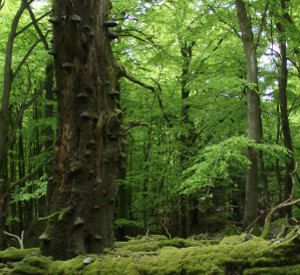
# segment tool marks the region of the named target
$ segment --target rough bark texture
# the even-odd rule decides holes
[[[257,64],[256,49],[250,21],[247,15],[245,4],[242,0],[236,0],[237,14],[242,36],[244,51],[246,59],[247,75],[247,82],[248,86],[247,91],[247,104],[248,126],[248,138],[254,140],[258,143],[261,139],[262,135],[261,121],[260,98],[258,92],[258,75]],[[251,163],[249,169],[247,170],[246,183],[246,195],[245,202],[244,223],[246,226],[254,220],[257,214],[258,196],[258,154],[254,147],[249,147],[247,155]]]
[[[110,39],[107,26],[104,24],[109,14],[110,4],[107,0],[100,1],[56,0],[53,4],[53,14],[51,18],[53,25],[54,47],[52,51],[54,55],[57,86],[56,87],[58,107],[53,179],[54,189],[51,205],[51,211],[52,215],[45,234],[39,239],[43,240],[42,251],[44,255],[51,255],[59,259],[71,258],[80,254],[101,252],[103,248],[111,246],[114,240],[114,231],[113,216],[117,189],[115,180],[117,167],[120,161],[120,148],[119,141],[121,113],[117,108],[115,101],[118,73],[118,63],[114,60],[110,45]]]

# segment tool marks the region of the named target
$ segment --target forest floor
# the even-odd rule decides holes
[[[127,242],[116,242],[114,247],[110,249],[105,249],[101,255],[90,255],[80,256],[67,261],[56,261],[49,257],[41,256],[38,248],[20,250],[12,247],[0,252],[0,274],[60,274],[88,274],[92,275],[99,274],[116,275],[120,274],[129,275],[137,275],[194,274],[245,274],[296,275],[300,274],[300,227],[294,227],[288,235],[279,239],[266,240],[249,234],[243,234],[225,237],[220,240],[199,240],[198,235],[188,239],[175,238],[170,240],[164,236],[156,235],[132,239]]]

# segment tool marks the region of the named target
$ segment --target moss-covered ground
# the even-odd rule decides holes
[[[101,255],[89,255],[79,256],[68,261],[56,261],[48,257],[41,256],[38,249],[30,249],[20,250],[13,248],[0,252],[0,274],[51,274],[55,275],[70,274],[88,274],[92,275],[99,274],[116,275],[120,274],[127,275],[158,275],[168,274],[172,275],[193,274],[245,274],[296,275],[300,274],[300,228],[295,228],[289,235],[282,239],[274,240],[266,240],[247,234],[242,234],[224,238],[220,241],[212,240],[188,240],[177,238],[170,240],[162,236],[155,236],[131,240],[127,242],[116,242],[114,248],[104,250]]]

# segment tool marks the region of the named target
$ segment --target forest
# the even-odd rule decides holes
[[[297,162],[300,156],[300,51],[300,0],[85,0],[0,0],[0,260],[0,274],[265,274],[300,274],[300,180]]]

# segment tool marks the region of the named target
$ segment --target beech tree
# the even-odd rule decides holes
[[[105,247],[112,246],[114,239],[114,225],[113,221],[114,207],[117,189],[115,180],[116,176],[116,169],[120,160],[120,148],[119,143],[121,112],[117,109],[116,100],[118,93],[118,62],[114,59],[109,42],[116,36],[108,28],[115,26],[115,22],[107,22],[111,3],[107,0],[102,1],[56,0],[53,3],[53,13],[49,21],[53,24],[53,52],[55,64],[57,103],[57,131],[54,151],[53,194],[51,205],[51,216],[46,232],[39,238],[43,241],[42,248],[43,254],[54,256],[59,259],[71,258],[79,254],[92,253],[98,253]]]
[[[248,128],[248,135],[249,139],[253,139],[257,143],[261,141],[262,137],[261,111],[260,106],[260,97],[258,91],[258,70],[256,50],[261,30],[259,30],[256,42],[254,39],[250,18],[247,14],[245,3],[241,0],[236,0],[237,15],[241,31],[244,50],[246,60],[247,74],[247,106]],[[256,217],[258,201],[258,152],[254,147],[248,146],[247,156],[251,163],[249,168],[247,171],[246,184],[245,210],[244,215],[244,222],[246,226],[253,221]]]
[[[293,154],[293,144],[290,129],[289,116],[289,112],[287,104],[287,85],[288,81],[287,48],[286,33],[286,29],[285,25],[292,22],[291,18],[286,11],[288,7],[289,1],[284,0],[280,1],[280,6],[279,11],[281,11],[283,15],[277,19],[276,27],[278,32],[278,43],[280,51],[280,75],[278,83],[278,97],[281,114],[281,120],[284,146],[289,150],[289,154],[287,154],[285,168],[286,172],[284,178],[284,199],[287,200],[290,196],[292,189],[292,181],[289,173],[293,170],[295,166],[295,162]],[[290,206],[286,211],[290,217],[292,213],[292,209]]]

